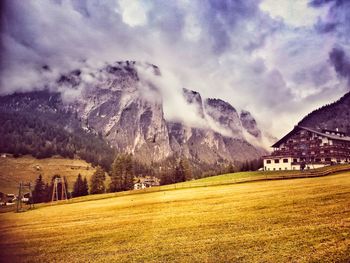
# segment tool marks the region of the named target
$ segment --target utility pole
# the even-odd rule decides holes
[[[29,195],[28,202],[30,206],[30,208],[34,208],[34,204],[31,202],[33,201],[32,196],[31,183],[26,183],[20,182],[19,185],[19,190],[17,198],[16,208],[16,212],[19,212],[23,211],[23,199],[25,195],[23,194],[24,190],[24,188],[28,188],[29,192]]]
[[[66,189],[64,180],[63,180],[60,178],[55,178],[54,181],[53,191],[52,194],[52,198],[51,200],[52,202],[60,200],[59,199],[58,188],[58,184],[61,183],[61,200],[67,200],[67,191]]]
[[[16,207],[17,205],[16,210],[16,212],[20,212],[18,211],[22,210],[22,201],[21,203],[22,195],[22,182],[20,182],[19,185],[19,190],[17,198],[17,202]]]

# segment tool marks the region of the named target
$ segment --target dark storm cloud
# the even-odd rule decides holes
[[[336,6],[340,6],[347,2],[347,0],[314,0],[309,3],[309,4],[314,7],[320,7],[326,4],[332,3],[333,4]]]
[[[319,8],[327,6],[329,7],[328,14],[326,18],[322,20],[319,20],[317,24],[315,25],[317,30],[321,33],[325,33],[336,32],[343,38],[348,39],[350,38],[349,34],[350,32],[350,1],[346,0],[314,0],[309,3],[310,7]]]
[[[251,18],[257,19],[260,15],[258,5],[259,1],[243,0],[229,0],[221,1],[210,0],[206,1],[202,1],[202,5],[206,7],[201,18],[202,24],[207,25],[208,34],[211,38],[212,46],[214,53],[221,54],[226,51],[232,47],[232,38],[237,37],[234,35],[232,35],[232,29],[240,26],[244,27],[244,22],[253,19]],[[269,24],[265,24],[266,26]]]
[[[349,58],[341,47],[334,47],[330,53],[329,56],[331,62],[334,67],[334,68],[338,75],[348,80],[348,85],[350,85],[350,58]]]

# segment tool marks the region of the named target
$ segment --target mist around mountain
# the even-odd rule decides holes
[[[18,93],[0,97],[0,123],[0,151],[18,155],[29,154],[41,158],[57,155],[72,158],[81,158],[108,169],[116,153],[131,153],[140,164],[164,166],[171,166],[171,160],[185,158],[196,167],[208,167],[232,164],[236,167],[241,163],[258,159],[266,153],[264,133],[260,130],[252,114],[244,110],[240,112],[223,99],[203,98],[199,92],[184,88],[179,92],[174,92],[173,96],[175,100],[169,102],[169,94],[165,94],[162,85],[166,85],[160,69],[153,64],[127,61],[110,64],[98,69],[88,71],[79,69],[61,75],[53,82],[48,82],[43,88],[39,87],[30,92]],[[178,103],[178,110],[171,112],[166,108],[168,103]],[[42,71],[50,71],[49,66],[43,66]]]

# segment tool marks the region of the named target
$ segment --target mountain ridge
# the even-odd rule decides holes
[[[160,78],[162,73],[158,67],[149,63],[143,64],[133,61],[126,61],[104,66],[98,70],[87,72],[80,69],[62,75],[44,91],[41,91],[43,96],[35,96],[40,93],[32,92],[2,96],[0,100],[0,109],[5,112],[29,112],[35,115],[37,111],[44,115],[68,114],[63,130],[83,130],[88,134],[93,134],[105,141],[107,146],[115,148],[116,152],[127,152],[133,154],[135,158],[146,163],[161,162],[173,156],[182,156],[194,162],[200,162],[212,164],[242,162],[257,159],[266,152],[262,147],[252,145],[245,137],[246,132],[252,135],[257,141],[261,141],[261,132],[251,114],[246,111],[238,113],[232,105],[220,99],[202,99],[200,93],[187,89],[182,89],[182,95],[187,104],[196,109],[196,118],[202,121],[203,126],[193,126],[180,120],[176,121],[166,119],[164,115],[163,104],[160,88],[149,80],[143,79],[138,72],[144,68],[151,71],[154,77]],[[67,98],[67,94],[79,94],[73,98]],[[55,87],[56,92],[51,91]]]
[[[340,99],[332,103],[323,106],[313,111],[304,117],[298,124],[298,125],[316,129],[327,129],[334,130],[339,129],[345,133],[350,134],[350,91],[344,95]]]

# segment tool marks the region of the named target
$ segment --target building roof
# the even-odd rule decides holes
[[[327,134],[323,132],[306,127],[300,126],[295,126],[294,129],[287,134],[274,144],[271,147],[277,148],[281,144],[288,140],[289,138],[297,132],[301,130],[305,130],[322,136],[333,140],[345,141],[350,142],[350,138],[349,136],[345,136],[341,137],[336,135],[328,134]]]

